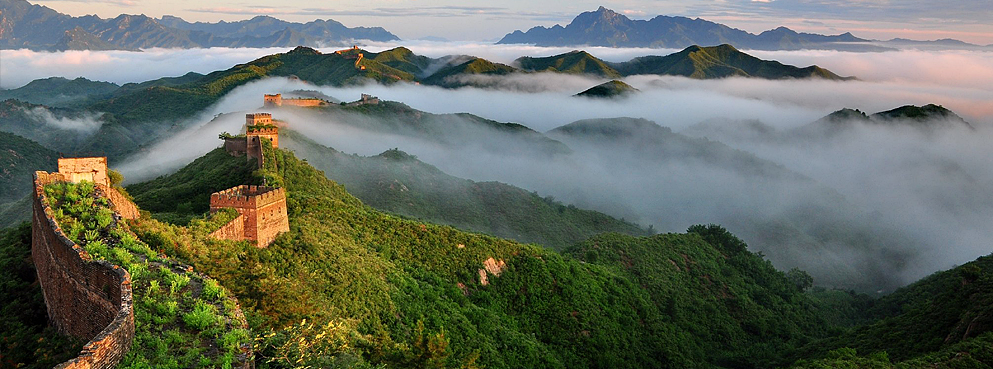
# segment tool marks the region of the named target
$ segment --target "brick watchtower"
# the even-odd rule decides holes
[[[273,125],[272,117],[271,113],[251,113],[246,115],[246,126],[261,125]]]
[[[269,108],[274,107],[278,107],[282,105],[282,98],[281,94],[264,94],[264,107]]]
[[[289,231],[285,194],[285,189],[262,186],[246,185],[242,185],[211,194],[210,207],[211,214],[223,208],[233,208],[238,211],[240,216],[210,235],[214,238],[255,241],[258,247],[268,246],[278,234]]]
[[[84,157],[82,158],[58,158],[58,165],[59,173],[65,175],[68,181],[77,183],[83,180],[89,181],[99,185],[108,186],[110,185],[108,174],[108,166],[106,157]]]
[[[278,127],[274,126],[257,126],[249,125],[246,129],[246,134],[249,144],[252,145],[253,141],[253,137],[257,137],[269,139],[271,141],[273,148],[278,148],[279,136],[278,131]]]

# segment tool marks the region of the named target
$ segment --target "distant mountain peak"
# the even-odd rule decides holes
[[[298,46],[288,52],[288,54],[313,55],[321,55],[321,52],[313,48],[305,46]]]
[[[869,44],[868,40],[860,39],[849,34],[834,36],[800,33],[782,26],[757,35],[699,18],[693,19],[685,17],[658,15],[649,20],[634,20],[601,5],[597,10],[581,13],[564,27],[558,25],[548,28],[539,26],[531,28],[527,32],[515,31],[506,35],[497,44],[534,44],[540,46],[577,46],[582,45],[620,47],[683,48],[694,44],[703,45],[733,44],[738,48],[768,50],[831,49],[863,51],[882,51],[891,49]]]
[[[601,98],[613,98],[626,97],[634,93],[639,92],[639,90],[619,80],[612,80],[593,87],[574,95],[578,97]]]

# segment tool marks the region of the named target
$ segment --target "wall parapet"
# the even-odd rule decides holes
[[[286,208],[286,196],[285,189],[266,186],[242,185],[213,193],[210,200],[210,209],[212,213],[224,208],[233,208],[241,215],[211,234],[212,238],[255,241],[257,246],[262,247],[268,246],[278,234],[289,231],[289,226]],[[238,229],[242,232],[240,236],[233,233]]]
[[[94,260],[79,246],[66,237],[55,218],[54,213],[44,192],[45,185],[69,180],[65,174],[40,172],[35,172],[34,183],[32,229],[32,257],[42,289],[50,322],[61,332],[82,339],[89,340],[76,358],[60,364],[55,368],[113,368],[121,361],[132,345],[135,332],[131,276],[125,269],[102,260]]]

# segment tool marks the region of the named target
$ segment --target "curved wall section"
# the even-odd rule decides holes
[[[81,248],[66,237],[59,228],[44,193],[44,186],[49,183],[67,180],[65,176],[57,173],[36,172],[34,184],[32,231],[32,257],[43,292],[51,324],[61,332],[88,341],[78,357],[60,365],[55,368],[114,368],[132,345],[135,329],[130,275],[124,269],[104,261],[93,261]]]

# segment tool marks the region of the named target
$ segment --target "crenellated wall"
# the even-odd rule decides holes
[[[258,247],[264,247],[268,245],[281,233],[289,231],[289,227],[284,189],[262,186],[240,185],[211,195],[210,204],[211,213],[224,208],[233,208],[239,212],[240,216],[211,235],[213,237],[225,239],[241,240],[245,239],[256,241]],[[243,230],[242,236],[237,237],[230,233],[239,227]]]
[[[250,141],[252,137],[258,137],[265,138],[270,140],[274,148],[278,148],[279,139],[278,128],[274,127],[265,127],[253,126],[249,125],[246,130],[246,135]]]
[[[58,165],[59,173],[65,175],[67,179],[72,182],[78,182],[82,180],[86,180],[100,185],[109,186],[110,184],[108,173],[107,157],[83,157],[81,158],[58,158]]]
[[[135,333],[131,279],[128,271],[107,262],[91,260],[88,254],[64,235],[55,219],[44,192],[44,186],[50,183],[73,179],[58,173],[36,172],[34,184],[32,231],[32,257],[42,289],[51,324],[61,332],[88,341],[78,357],[61,364],[55,368],[114,368],[131,347]]]

